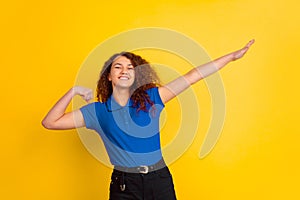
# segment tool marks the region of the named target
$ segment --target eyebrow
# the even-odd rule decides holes
[[[124,66],[120,63],[114,63],[112,66],[119,65],[121,65]],[[128,63],[127,66],[133,66],[133,64],[132,63]]]
[[[114,63],[113,66],[118,65],[123,65],[120,63]]]

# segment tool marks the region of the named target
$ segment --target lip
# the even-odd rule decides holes
[[[127,76],[120,76],[119,79],[122,80],[129,80],[129,77]]]

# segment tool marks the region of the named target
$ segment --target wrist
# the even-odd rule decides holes
[[[235,52],[234,52],[232,53],[231,53],[227,55],[228,59],[228,62],[231,62],[236,60],[235,56]]]
[[[75,96],[79,94],[78,91],[78,86],[73,86],[70,90],[71,95],[74,96]]]

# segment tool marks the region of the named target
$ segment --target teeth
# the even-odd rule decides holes
[[[124,80],[128,80],[130,78],[126,77],[120,77],[120,79]]]

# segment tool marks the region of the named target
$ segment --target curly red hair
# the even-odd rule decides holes
[[[135,73],[135,79],[134,84],[130,87],[131,98],[133,101],[133,106],[138,107],[137,111],[142,110],[147,111],[147,104],[153,105],[154,104],[150,99],[149,95],[146,92],[146,90],[151,88],[160,86],[160,82],[159,78],[154,70],[149,63],[149,62],[144,59],[140,56],[130,52],[122,52],[114,55],[106,61],[101,71],[99,79],[97,85],[97,97],[98,101],[102,102],[106,102],[113,92],[112,83],[108,80],[108,76],[110,72],[112,64],[115,59],[120,56],[124,56],[129,59],[134,67]]]

